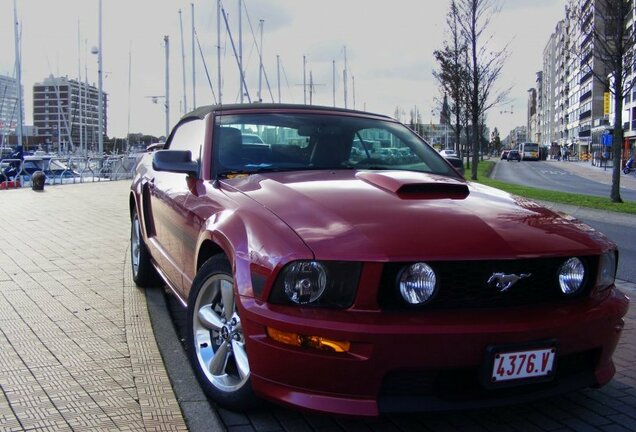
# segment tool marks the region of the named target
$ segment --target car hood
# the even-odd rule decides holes
[[[600,253],[611,247],[611,243],[600,233],[575,219],[557,214],[533,202],[489,187],[452,178],[405,171],[387,171],[367,172],[348,170],[260,174],[224,181],[227,185],[247,195],[283,220],[312,250],[318,259],[375,261],[425,259],[443,260],[529,258],[540,256],[585,255]]]

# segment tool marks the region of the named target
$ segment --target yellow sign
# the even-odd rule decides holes
[[[610,111],[610,93],[608,92],[604,92],[604,115],[607,116],[609,115]]]

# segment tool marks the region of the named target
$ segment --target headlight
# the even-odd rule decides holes
[[[599,265],[597,281],[596,285],[598,290],[602,290],[614,284],[616,275],[616,267],[617,263],[615,251],[611,251],[601,255],[599,261]]]
[[[290,304],[310,306],[344,308],[350,307],[353,303],[360,274],[361,264],[359,263],[328,261],[295,261],[286,265],[280,272],[270,294],[269,299],[272,303],[281,304]]]
[[[575,257],[576,258],[571,258],[564,262],[560,267],[558,273],[559,284],[562,292],[566,295],[574,295],[582,288],[585,275],[585,268],[583,263],[580,259]]]
[[[401,295],[406,302],[413,305],[421,305],[431,300],[436,293],[437,284],[436,275],[433,269],[427,263],[415,263],[402,270],[398,277],[398,284]]]

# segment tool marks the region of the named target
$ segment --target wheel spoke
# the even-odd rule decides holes
[[[219,331],[223,326],[221,319],[217,313],[212,309],[212,305],[205,305],[200,307],[197,315],[199,320],[203,326],[210,330],[214,330]]]
[[[135,274],[138,270],[140,258],[140,229],[139,222],[137,216],[133,220],[133,232],[131,241],[132,255],[132,263]]]
[[[249,375],[250,370],[247,355],[245,351],[244,343],[237,341],[232,341],[233,352],[239,374],[242,379]]]
[[[225,280],[221,280],[221,294],[224,310],[224,316],[227,321],[230,321],[234,313],[234,299],[233,284],[229,281]]]
[[[224,341],[219,347],[215,353],[210,363],[209,368],[210,373],[214,376],[219,376],[225,374],[226,367],[228,358],[230,354],[229,345],[227,341]]]

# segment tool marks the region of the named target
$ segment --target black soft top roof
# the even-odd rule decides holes
[[[266,111],[271,110],[291,110],[314,111],[326,111],[382,117],[382,118],[391,119],[390,117],[384,115],[355,110],[334,107],[314,105],[294,104],[259,103],[254,103],[250,104],[238,104],[210,105],[202,106],[184,115],[181,120],[194,117],[202,119],[211,112],[224,112],[236,110],[250,110],[257,111],[262,110]]]

